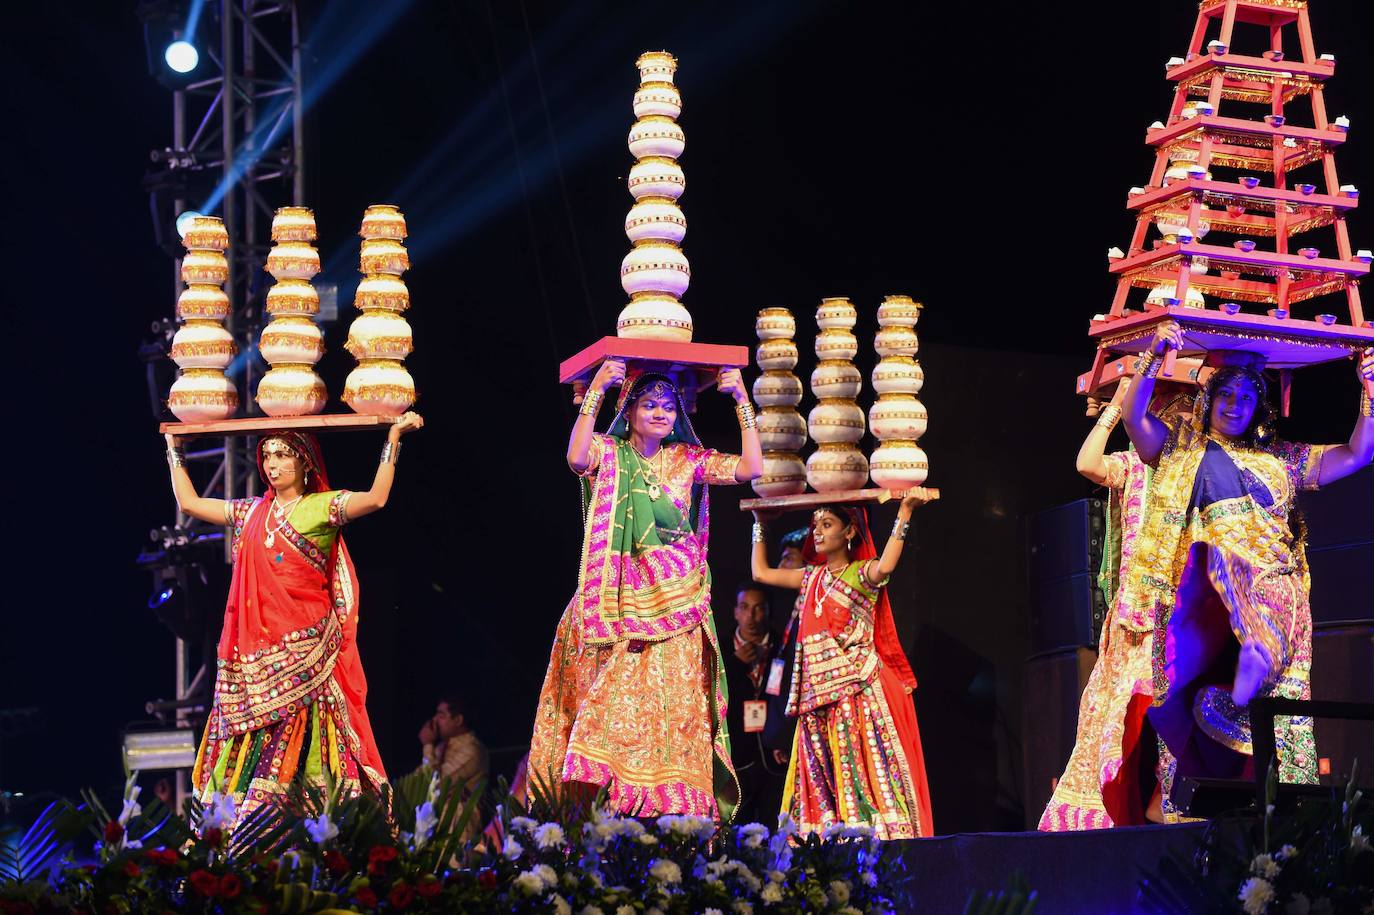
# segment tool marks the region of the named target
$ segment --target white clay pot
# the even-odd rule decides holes
[[[925,406],[914,397],[906,395],[884,395],[869,409],[869,426],[874,437],[884,442],[894,440],[917,441],[927,429],[928,415]]]
[[[643,339],[679,342],[692,342],[693,325],[690,313],[675,297],[658,293],[637,294],[621,311],[617,321],[617,336],[629,339]]]
[[[364,238],[384,238],[400,241],[407,237],[407,227],[404,216],[397,206],[391,205],[370,205],[365,211],[360,228],[359,235]]]
[[[807,425],[804,419],[793,409],[785,407],[765,407],[758,414],[756,422],[761,446],[764,451],[797,452],[807,443]]]
[[[831,329],[823,331],[815,337],[814,348],[817,359],[822,361],[831,360],[851,361],[858,353],[858,342],[853,333],[847,330]]]
[[[183,238],[185,248],[223,251],[228,248],[229,242],[227,230],[221,218],[210,216],[200,216],[193,218]]]
[[[819,399],[855,399],[862,387],[862,376],[859,370],[853,363],[845,361],[827,361],[819,364],[813,372],[810,379],[812,392]]]
[[[910,326],[891,326],[881,328],[875,336],[875,349],[880,357],[903,356],[913,357],[917,354],[919,346],[917,334]]]
[[[779,307],[768,307],[760,310],[756,319],[756,335],[761,341],[779,339],[786,339],[790,340],[795,337],[796,329],[795,319],[788,309]]]
[[[363,240],[360,247],[360,272],[366,275],[382,274],[399,276],[409,269],[410,265],[407,249],[400,242],[389,238],[369,238]]]
[[[265,414],[276,417],[318,414],[323,411],[328,399],[327,391],[323,381],[309,364],[282,364],[273,366],[263,377],[259,383],[256,398],[258,404]]]
[[[878,323],[881,327],[894,326],[901,326],[914,327],[918,322],[923,306],[908,296],[900,295],[890,295],[885,297],[883,302],[878,306],[877,317]]]
[[[856,443],[862,438],[865,430],[865,419],[863,410],[853,401],[832,400],[819,402],[810,412],[808,416],[807,428],[812,439],[821,444],[844,443]]]
[[[1146,299],[1147,305],[1154,305],[1166,307],[1170,304],[1170,300],[1176,297],[1176,283],[1169,281],[1157,284],[1149,293]],[[1202,292],[1191,284],[1185,292],[1182,304],[1187,307],[1206,308],[1206,299]]]
[[[263,329],[259,343],[259,352],[270,365],[287,364],[315,365],[325,352],[321,329],[310,318],[298,316],[284,316],[276,318]]]
[[[385,360],[369,361],[358,365],[347,377],[342,400],[355,412],[366,415],[400,416],[415,402],[416,395],[413,379],[399,362]]]
[[[169,355],[178,366],[184,369],[213,369],[222,371],[231,363],[238,350],[231,334],[218,322],[206,320],[194,320],[188,322],[177,331],[173,339]]]
[[[928,459],[924,451],[912,441],[892,441],[883,443],[873,452],[870,462],[871,479],[879,487],[891,490],[905,490],[924,483],[928,475]]]
[[[289,206],[277,209],[273,217],[270,236],[274,242],[314,242],[317,237],[317,227],[313,212],[309,207]]]
[[[227,259],[222,252],[213,250],[189,250],[183,255],[181,267],[181,279],[189,285],[204,284],[222,286],[228,279],[229,268]]]
[[[685,146],[685,134],[682,128],[671,118],[659,115],[651,115],[637,120],[630,130],[627,138],[629,151],[638,159],[654,156],[676,159],[682,154]]]
[[[640,73],[641,83],[661,82],[672,83],[677,65],[676,59],[669,53],[665,51],[652,51],[641,54],[636,61],[636,66]]]
[[[790,372],[765,372],[756,379],[752,386],[753,399],[760,407],[779,406],[794,407],[802,401],[803,389],[800,379]]]
[[[644,84],[633,94],[633,109],[636,117],[661,116],[676,119],[682,114],[682,99],[680,90],[670,82],[664,81]]]
[[[320,272],[321,267],[318,250],[312,245],[304,242],[282,242],[277,244],[269,251],[265,270],[279,281],[286,279],[309,280]]]
[[[265,307],[266,313],[274,317],[300,317],[311,318],[319,313],[320,304],[317,290],[307,280],[289,279],[278,282],[268,290]]]
[[[671,199],[646,198],[635,203],[627,215],[625,222],[625,232],[631,242],[660,241],[679,245],[685,237],[687,225],[682,209]]]
[[[756,364],[765,371],[792,371],[796,367],[799,357],[798,349],[795,342],[790,339],[781,338],[765,340],[757,347],[756,356]]]
[[[205,422],[226,419],[237,413],[239,402],[236,386],[218,369],[188,369],[175,381],[169,392],[168,405],[172,413],[182,422]]]
[[[763,469],[760,477],[751,483],[754,492],[761,497],[770,497],[799,494],[805,491],[807,483],[807,466],[798,455],[778,452],[765,452],[763,456]]]
[[[920,392],[924,379],[923,370],[918,360],[904,355],[883,358],[874,369],[871,376],[874,390],[880,395],[891,394],[906,394],[915,395]]]
[[[638,244],[623,259],[621,267],[622,288],[631,296],[646,293],[660,293],[679,299],[690,284],[690,267],[686,256],[674,245],[657,242]]]
[[[824,298],[816,313],[817,326],[823,330],[839,329],[848,330],[853,328],[857,321],[857,311],[847,298],[841,297]]]
[[[199,284],[186,287],[179,295],[177,305],[177,317],[184,321],[201,320],[222,321],[229,315],[230,305],[228,295],[217,285]]]
[[[853,444],[822,444],[806,461],[807,481],[816,492],[830,492],[859,489],[865,485],[869,476],[869,464],[863,453]]]
[[[646,197],[659,197],[677,200],[685,190],[685,175],[682,168],[674,160],[663,157],[651,157],[637,161],[631,168],[627,182],[628,190],[637,201]]]
[[[365,313],[354,319],[350,327],[345,348],[358,360],[384,359],[393,360],[403,359],[413,351],[413,332],[407,321],[397,313],[386,311],[374,311]]]
[[[367,276],[361,281],[355,294],[354,303],[359,310],[364,311],[386,310],[401,313],[410,307],[410,296],[405,282],[398,276],[378,274]]]

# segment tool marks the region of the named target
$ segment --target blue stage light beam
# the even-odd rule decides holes
[[[392,0],[388,2],[362,5],[335,0],[322,11],[304,42],[316,57],[325,62],[312,76],[302,95],[301,104],[303,114],[348,71],[369,49],[381,39],[412,4],[414,0]],[[235,153],[233,166],[198,209],[203,212],[215,212],[229,191],[275,142],[278,135],[290,122],[291,97],[284,96],[258,114],[258,127],[240,143]]]

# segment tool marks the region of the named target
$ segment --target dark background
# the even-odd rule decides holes
[[[309,112],[308,192],[341,306],[320,371],[336,395],[352,362],[342,348],[350,310],[358,217],[368,203],[399,203],[410,221],[416,353],[408,361],[429,427],[409,439],[389,510],[348,530],[363,589],[361,645],[371,684],[370,712],[392,773],[417,763],[415,732],[441,689],[464,691],[478,732],[492,748],[525,744],[555,622],[571,591],[580,534],[577,489],[562,459],[573,410],[555,364],[613,329],[619,308],[628,131],[638,52],[665,47],[680,58],[692,286],[686,296],[701,341],[752,344],[755,311],[782,304],[796,313],[806,378],[812,313],[821,296],[846,295],[858,306],[865,350],[882,294],[909,293],[927,304],[919,330],[931,427],[923,441],[944,500],[919,514],[912,546],[892,590],[903,638],[921,679],[918,704],[940,831],[1020,827],[1021,662],[1029,652],[1022,526],[1028,513],[1089,494],[1072,461],[1088,425],[1071,384],[1091,359],[1086,320],[1111,301],[1104,249],[1129,242],[1126,188],[1149,177],[1145,125],[1168,114],[1164,59],[1185,52],[1196,3],[941,4],[412,2],[377,5],[337,1],[307,5],[307,78],[322,87]],[[39,706],[39,727],[0,744],[0,788],[36,793],[118,781],[120,729],[173,687],[171,636],[145,607],[151,581],[132,564],[151,527],[170,522],[173,504],[137,351],[150,321],[172,314],[172,261],[156,247],[141,182],[150,150],[171,143],[171,95],[148,76],[141,30],[130,3],[51,3],[9,12],[4,33],[4,288],[7,541],[0,651],[0,707]],[[1373,183],[1370,3],[1314,0],[1316,49],[1338,56],[1327,109],[1355,122],[1338,162],[1342,182]],[[1357,390],[1348,364],[1300,373],[1286,435],[1304,440],[1345,440]],[[747,518],[734,507],[746,488],[716,490],[712,558],[723,616],[747,567]],[[359,435],[325,441],[335,485],[367,487],[380,442]],[[734,414],[719,395],[705,394],[695,424],[709,445],[736,447]],[[1350,221],[1356,248],[1374,243],[1359,214]]]

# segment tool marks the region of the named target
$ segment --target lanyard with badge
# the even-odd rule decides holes
[[[785,663],[784,657],[798,622],[800,615],[798,611],[794,610],[787,627],[777,655],[771,662],[765,690],[768,695],[779,696],[781,692]]]

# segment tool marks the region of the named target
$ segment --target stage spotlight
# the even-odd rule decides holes
[[[176,73],[184,74],[189,73],[197,67],[199,60],[199,55],[194,45],[182,38],[169,43],[164,52],[164,59],[168,67]]]
[[[187,210],[176,217],[175,224],[178,235],[183,239],[193,220],[203,215],[203,214],[195,210]]]

